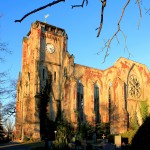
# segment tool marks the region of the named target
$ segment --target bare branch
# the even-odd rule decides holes
[[[102,47],[101,51],[100,51],[97,53],[98,55],[106,49],[105,55],[102,63],[104,63],[106,59],[106,56],[107,58],[109,54],[108,51],[108,44],[109,40],[106,41],[106,43],[104,39],[104,47]]]
[[[98,29],[98,32],[97,37],[99,37],[99,35],[100,35],[103,24],[103,21],[104,9],[106,6],[106,0],[102,0],[104,1],[101,0],[102,6],[101,11],[101,16],[99,29],[98,27],[96,30]]]
[[[104,44],[105,44],[103,48],[102,47],[101,51],[97,52],[97,55],[101,55],[99,54],[104,51],[107,46],[107,42],[109,41],[106,42],[104,38],[103,40]]]
[[[79,7],[83,7],[85,2],[86,2],[86,7],[88,4],[88,0],[83,0],[82,3],[83,4],[77,5],[72,5],[72,8]]]
[[[118,27],[117,29],[107,42],[105,42],[105,44],[101,51],[99,52],[98,53],[98,54],[103,51],[106,50],[105,56],[104,57],[104,61],[103,61],[104,63],[106,58],[109,54],[109,51],[111,44],[115,37],[116,39],[118,44],[119,44],[118,33],[120,32],[124,33],[123,32],[120,27],[120,24],[124,15],[126,9],[131,0],[126,0],[126,2],[123,8],[122,7],[122,12],[118,21],[117,27]],[[39,11],[46,8],[59,3],[61,2],[65,2],[65,0],[54,0],[54,1],[48,4],[38,8],[26,14],[19,20],[15,20],[15,22],[22,22],[22,20],[23,20],[30,15]],[[101,7],[100,22],[99,27],[95,30],[98,30],[97,37],[99,37],[100,36],[103,25],[104,15],[104,11],[106,6],[107,0],[100,0],[100,1],[102,5]],[[139,28],[142,16],[142,10],[141,8],[142,0],[135,0],[137,5],[138,5],[140,17],[138,25],[138,29]],[[72,5],[72,8],[79,7],[84,7],[84,5],[88,5],[89,0],[82,0],[80,5]],[[130,54],[127,48],[126,43],[126,38],[124,35],[125,43],[125,50],[126,48],[129,54],[130,57]],[[150,8],[148,9],[147,9],[146,13],[149,13],[150,12]]]
[[[145,8],[146,12],[147,15],[147,12],[150,16],[150,7],[149,9]]]
[[[5,53],[11,54],[12,52],[11,51],[7,49],[7,45],[9,45],[3,42],[0,42],[0,52],[7,52]],[[5,60],[1,55],[0,58],[0,62],[4,62]]]
[[[116,34],[116,38],[118,45],[120,44],[119,40],[117,35]]]
[[[15,115],[16,111],[15,105],[15,101],[11,101],[11,102],[5,105],[2,110],[2,115],[7,118],[11,116]]]
[[[5,72],[0,72],[0,79],[2,79],[2,78],[7,76],[7,73]],[[0,84],[2,84],[2,81],[4,80],[0,80]]]
[[[116,37],[118,40],[117,35],[121,30],[122,33],[121,27],[120,29],[120,24],[124,15],[125,11],[127,7],[130,2],[130,0],[127,0],[127,1],[122,10],[122,12],[118,22],[118,29],[117,30],[110,39],[106,42],[104,47],[102,48],[103,50],[106,49],[106,52],[104,57],[103,62],[104,63],[106,59],[109,54],[109,52],[110,46],[112,42],[115,37]]]
[[[141,0],[136,0],[136,2],[138,5],[139,10],[140,14],[140,18],[138,24],[138,28],[139,30],[141,19],[142,19],[142,15],[141,4]]]
[[[4,128],[7,132],[8,135],[12,133],[14,129],[14,124],[11,120],[10,118],[8,119],[6,120],[8,121],[4,120],[3,122]]]
[[[6,46],[7,48],[7,44],[3,42],[0,42],[0,51],[6,51],[7,50]]]
[[[27,17],[32,14],[44,9],[48,7],[52,7],[50,6],[57,4],[61,2],[65,2],[65,0],[58,0],[54,1],[48,4],[38,8],[26,14],[19,20],[15,20],[15,22],[20,22],[20,23]]]
[[[140,14],[141,19],[142,17],[142,13],[141,4],[141,0],[136,0],[136,2],[138,5],[139,10]]]
[[[120,29],[120,24],[124,15],[124,13],[127,7],[130,2],[130,0],[127,0],[127,2],[124,7],[122,11],[122,13],[118,23],[118,29]]]
[[[122,30],[120,31],[124,37],[124,51],[127,51],[128,53],[128,57],[129,55],[128,60],[132,55],[129,50],[126,43],[127,37]]]
[[[7,79],[6,81],[7,76],[2,76],[0,79],[0,102],[5,100],[9,98],[15,99],[16,97],[16,80],[9,80]]]
[[[3,116],[7,118],[9,118],[11,116],[15,115],[16,109],[15,107],[16,103],[15,98],[16,100],[16,88],[17,80],[11,80],[10,83],[10,88],[9,86],[8,91],[5,90],[4,93],[5,91],[5,95],[7,95],[7,97],[11,98],[7,104],[5,104],[2,110]],[[6,93],[7,91],[9,93]],[[4,97],[3,98],[4,100]]]

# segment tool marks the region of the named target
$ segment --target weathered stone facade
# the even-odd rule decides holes
[[[27,36],[23,38],[22,59],[22,70],[19,75],[17,87],[16,114],[16,130],[18,137],[23,137],[24,135],[31,136],[34,138],[39,138],[44,130],[41,128],[45,128],[42,124],[46,124],[42,119],[41,108],[41,104],[44,105],[44,101],[48,101],[45,106],[46,111],[46,115],[50,120],[55,121],[57,114],[57,109],[59,105],[61,105],[61,109],[65,118],[76,126],[78,119],[83,122],[88,122],[94,125],[96,121],[103,122],[110,122],[110,129],[113,134],[126,132],[132,116],[136,114],[137,121],[140,125],[142,122],[141,106],[139,102],[144,101],[150,106],[150,73],[146,66],[142,64],[123,58],[118,59],[116,63],[111,67],[105,70],[96,69],[74,63],[74,56],[69,54],[67,47],[67,42],[68,38],[65,30],[39,21],[37,21],[31,25],[31,28]],[[79,112],[80,116],[77,118],[76,112]],[[42,96],[46,93],[47,97]]]

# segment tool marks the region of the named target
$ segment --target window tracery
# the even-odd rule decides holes
[[[139,98],[141,95],[141,87],[140,83],[138,79],[135,75],[131,75],[129,76],[128,91],[128,95],[131,97],[135,98]]]

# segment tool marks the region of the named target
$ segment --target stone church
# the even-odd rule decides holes
[[[74,56],[67,50],[68,38],[66,31],[63,29],[43,22],[37,21],[32,24],[30,30],[27,35],[23,38],[22,45],[22,69],[19,74],[17,86],[16,113],[16,132],[19,137],[24,137],[24,135],[32,136],[34,138],[40,138],[46,128],[45,117],[54,122],[58,114],[58,107],[60,110],[63,116],[76,127],[78,122],[85,123],[87,122],[94,125],[98,122],[110,123],[110,130],[111,134],[118,134],[126,132],[130,125],[131,118],[136,118],[138,125],[142,124],[142,107],[141,103],[145,102],[149,107],[150,103],[150,73],[148,69],[145,65],[123,58],[119,58],[113,66],[105,70],[101,70],[78,64],[74,62]]]

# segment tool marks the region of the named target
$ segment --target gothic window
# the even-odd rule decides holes
[[[64,77],[67,77],[67,68],[65,66],[64,71]]]
[[[112,83],[109,84],[108,95],[108,104],[109,118],[109,122],[111,122],[111,114],[112,116],[111,112],[112,114],[111,107],[111,91]]]
[[[49,70],[48,72],[48,84],[51,84],[52,82],[52,74]]]
[[[30,73],[28,71],[27,75],[26,88],[26,95],[29,95],[30,89]]]
[[[28,91],[29,88],[28,87],[29,85],[27,79],[25,82],[25,95],[28,95],[29,93],[29,89]]]
[[[78,117],[78,121],[81,122],[83,121],[83,110],[84,106],[83,97],[84,99],[83,90],[83,86],[80,80],[77,82],[77,105]]]
[[[128,89],[128,96],[134,98],[139,98],[141,95],[141,87],[137,77],[135,75],[131,75],[129,76]]]
[[[56,72],[54,72],[54,81],[56,81]]]
[[[28,71],[28,79],[30,82],[30,73]]]
[[[97,84],[95,84],[94,87],[94,106],[95,118],[95,122],[98,123],[100,122],[100,118],[99,109],[99,88]]]

